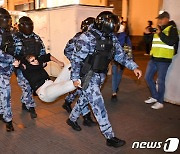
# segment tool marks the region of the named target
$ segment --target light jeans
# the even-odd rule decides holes
[[[77,88],[73,85],[73,81],[71,80],[70,79],[70,73],[71,73],[69,69],[70,65],[68,65],[64,67],[54,82],[51,80],[47,80],[36,92],[40,99],[45,102],[51,102],[55,101],[58,97],[72,91],[76,89]]]

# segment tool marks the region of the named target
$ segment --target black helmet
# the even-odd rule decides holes
[[[20,18],[19,21],[18,27],[20,32],[26,35],[29,35],[33,33],[34,26],[33,25],[33,21],[31,20],[32,19],[26,16],[24,16]]]
[[[94,23],[95,19],[96,18],[90,17],[86,18],[86,19],[82,21],[81,25],[81,29],[83,33],[84,32],[87,31],[89,26]]]
[[[104,11],[102,12],[96,17],[95,22],[95,26],[96,28],[104,33],[108,34],[112,32],[114,32],[115,26],[115,16],[112,12],[108,11]]]
[[[10,29],[12,25],[12,19],[9,13],[6,9],[2,8],[0,8],[0,27],[5,29],[10,30]]]

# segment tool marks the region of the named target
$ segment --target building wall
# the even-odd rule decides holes
[[[180,0],[174,0],[172,3],[172,0],[164,0],[163,6],[162,10],[164,10],[168,11],[170,15],[170,19],[175,21],[177,25],[177,26],[179,29],[180,31],[180,19],[179,21],[180,15],[180,10],[179,12],[180,6]]]
[[[144,29],[147,25],[147,21],[150,20],[152,20],[154,24],[155,27],[156,25],[156,21],[155,16],[156,18],[158,14],[162,4],[162,0],[146,0],[146,2],[143,0],[129,0],[129,9],[128,16],[130,32],[131,35],[135,35],[142,36],[144,31]]]
[[[165,93],[164,97],[166,102],[171,102],[169,103],[180,105],[180,80],[179,76],[180,72],[179,65],[180,67],[180,40],[179,43],[179,47],[176,55],[175,55],[169,68],[166,77],[165,88]],[[179,9],[180,7],[180,1],[178,0],[164,0],[163,6],[162,10],[166,10],[170,15],[170,19],[175,21],[179,31],[179,39],[180,37],[180,19],[179,21],[180,13]]]
[[[80,0],[80,4],[92,5],[105,6],[107,5],[107,0]]]
[[[122,15],[122,1],[124,0],[108,0],[107,3],[108,6],[114,7],[113,12],[114,13],[119,16],[121,17]]]
[[[122,16],[126,22],[127,18],[127,17],[128,13],[127,15],[128,11],[127,13],[128,9],[128,0],[122,0]]]
[[[65,5],[74,4],[81,4],[90,5],[105,6],[107,5],[107,0],[68,0],[64,1],[64,0],[36,0],[37,4],[38,4],[39,1],[40,1],[40,8],[47,7],[52,7]]]
[[[5,3],[6,6],[4,7],[7,8],[9,10],[14,10],[14,1],[16,0],[12,0],[8,1],[10,0],[5,0],[6,5]]]

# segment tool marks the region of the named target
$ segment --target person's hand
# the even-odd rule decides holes
[[[146,28],[144,32],[146,34],[150,34],[151,32],[150,33],[149,28]]]
[[[134,73],[138,78],[139,80],[142,76],[142,71],[141,70],[136,68],[135,70],[134,68]]]
[[[23,69],[25,70],[26,69],[26,65],[24,64],[22,64]]]
[[[160,26],[155,27],[157,28],[156,32],[157,34],[161,33],[161,31]]]
[[[15,60],[13,64],[11,64],[15,67],[19,67],[20,63],[20,61],[19,60]]]
[[[59,61],[58,64],[62,69],[64,67],[64,63]]]
[[[79,80],[75,80],[77,81],[73,81],[74,86],[77,87],[81,87],[81,84]]]

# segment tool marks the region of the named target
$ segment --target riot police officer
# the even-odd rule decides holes
[[[72,60],[72,56],[75,48],[75,43],[79,36],[83,33],[87,31],[89,26],[94,23],[95,19],[96,18],[90,17],[89,17],[82,21],[81,26],[81,32],[78,32],[73,38],[69,40],[64,50],[64,54],[68,59],[71,63]],[[70,113],[72,109],[71,106],[72,102],[76,99],[77,95],[78,97],[81,93],[81,89],[79,88],[73,92],[69,93],[69,95],[67,95],[65,99],[65,103],[61,106],[69,113]],[[95,126],[97,123],[92,120],[90,112],[88,105],[86,107],[85,105],[83,109],[82,107],[82,113],[84,121],[83,120],[83,125],[91,127],[91,126]]]
[[[106,139],[106,143],[108,146],[119,147],[124,145],[125,141],[117,138],[115,136],[108,118],[107,112],[104,105],[104,101],[100,91],[100,88],[103,83],[105,79],[109,62],[113,59],[118,62],[130,69],[134,71],[135,75],[139,78],[141,77],[142,73],[138,68],[137,64],[133,60],[128,58],[128,57],[122,49],[119,42],[118,42],[117,38],[113,33],[115,27],[115,23],[114,14],[108,11],[105,11],[100,13],[97,17],[93,26],[88,29],[90,30],[80,35],[80,36],[76,42],[76,52],[73,54],[71,79],[74,81],[74,86],[79,86],[79,82],[78,79],[84,79],[81,77],[83,73],[84,75],[82,76],[89,77],[84,80],[87,86],[81,85],[84,87],[81,94],[79,99],[75,105],[66,123],[76,130],[81,130],[81,127],[78,125],[77,120],[81,112],[81,106],[89,104],[93,111],[94,115],[96,119],[99,124],[100,129],[102,133]],[[89,101],[84,102],[84,99],[86,99]]]
[[[8,11],[2,8],[0,8],[0,119],[4,121],[6,124],[6,129],[9,133],[9,131],[14,131],[14,129],[12,121],[11,99],[11,95],[10,78],[13,71],[13,68],[17,61],[13,58],[15,47],[14,49],[14,44],[11,32],[10,31],[12,20],[10,15]]]
[[[16,45],[15,55],[20,59],[22,59],[25,55],[30,54],[34,54],[32,55],[38,56],[46,54],[44,45],[40,37],[33,32],[34,27],[33,22],[29,17],[25,16],[24,16],[19,19],[19,23],[18,26],[19,32],[15,34],[14,41],[15,39],[15,47]],[[30,86],[28,82],[23,75],[21,70],[17,68],[16,72],[17,76],[17,80],[19,85],[22,89],[22,95],[21,99],[22,105],[22,109],[25,110],[29,111],[30,113],[31,118],[36,118],[37,116],[37,114],[35,110],[35,102],[32,95],[32,91]]]

